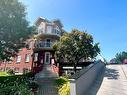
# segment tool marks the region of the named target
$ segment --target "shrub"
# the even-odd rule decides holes
[[[9,69],[7,72],[8,74],[12,75],[16,74],[15,73],[13,69]]]
[[[66,83],[67,82],[69,81],[65,78],[63,77],[61,77],[56,80],[55,81],[55,82],[59,87]]]
[[[28,86],[30,87],[28,88],[37,89],[39,85],[34,81],[32,81]]]
[[[70,95],[70,83],[68,79],[64,77],[61,77],[56,80],[55,81],[55,82],[59,88],[59,93],[58,91],[59,95]]]
[[[64,84],[59,88],[59,95],[70,95],[70,83],[68,82]]]
[[[32,95],[32,93],[28,86],[29,82],[27,79],[26,81],[24,77],[26,76],[20,75],[15,75],[13,76],[4,76],[2,77],[1,75],[0,80],[0,93],[2,93],[2,95]]]
[[[1,76],[0,79],[0,83],[2,83],[6,84],[7,83],[16,81],[17,79],[21,80],[22,78],[22,76],[20,75],[16,75],[14,76]]]
[[[34,74],[32,72],[28,72],[28,73],[23,74],[23,76],[28,77],[34,77]]]

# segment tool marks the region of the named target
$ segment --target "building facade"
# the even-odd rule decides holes
[[[16,53],[18,54],[11,58],[12,61],[4,61],[0,62],[0,71],[7,71],[11,69],[15,71],[16,74],[21,74],[31,71],[32,67],[31,69],[32,63],[32,58],[33,60],[32,56],[32,52],[33,52],[32,48],[24,48],[20,49],[18,53]]]
[[[61,36],[64,32],[62,22],[61,24],[60,20],[54,20],[50,21],[44,18],[40,17],[35,21],[37,35],[33,35],[35,36],[30,39],[29,38],[26,42],[26,45],[27,47],[20,49],[18,53],[11,59],[13,60],[8,62],[6,61],[0,62],[0,71],[6,71],[10,69],[13,69],[16,73],[20,73],[22,74],[24,72],[31,71],[35,73],[41,72],[45,64],[46,65],[50,65],[54,72],[58,72],[58,68],[55,66],[55,62],[54,51],[52,47],[52,45],[56,42],[58,42]]]
[[[61,20],[54,20],[50,21],[44,18],[40,17],[36,20],[35,24],[37,28],[37,34],[35,39],[35,43],[33,51],[33,62],[32,69],[33,67],[33,72],[38,72],[42,70],[44,65],[49,65],[54,66],[55,64],[54,49],[53,51],[52,45],[57,42],[58,42],[60,38],[63,33],[64,32],[62,28],[63,28],[63,26],[60,21]]]

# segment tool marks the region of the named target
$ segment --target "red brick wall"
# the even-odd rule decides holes
[[[22,51],[21,49],[17,55],[21,56],[21,62],[19,63],[16,62],[17,58],[17,56],[14,57],[12,62],[10,63],[6,62],[6,64],[5,64],[1,62],[0,66],[0,70],[4,70],[5,67],[7,69],[5,70],[12,69],[13,69],[16,71],[20,73],[23,73],[23,69],[25,68],[29,70],[31,70],[32,62],[32,56],[33,50],[32,49],[22,48]],[[29,62],[25,62],[25,58],[26,54],[29,54],[30,55],[30,59]],[[16,69],[17,67],[17,70],[15,70]],[[18,71],[18,69],[19,69],[19,70]]]

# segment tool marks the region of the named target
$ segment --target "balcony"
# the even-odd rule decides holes
[[[51,30],[53,31],[48,31],[44,32],[41,30],[38,31],[38,37],[41,37],[39,38],[44,37],[51,37],[60,38],[61,34],[61,32],[55,29]]]
[[[42,41],[38,41],[36,42],[35,43],[35,49],[49,49],[47,50],[52,49],[53,42]]]

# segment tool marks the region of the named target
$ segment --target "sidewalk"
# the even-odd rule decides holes
[[[102,80],[100,79],[98,78],[95,82],[91,88],[89,92],[89,95],[127,95],[127,76],[126,78],[127,74],[127,65],[108,65],[107,64],[106,69],[104,73],[104,76]],[[101,82],[102,81],[102,84]]]

